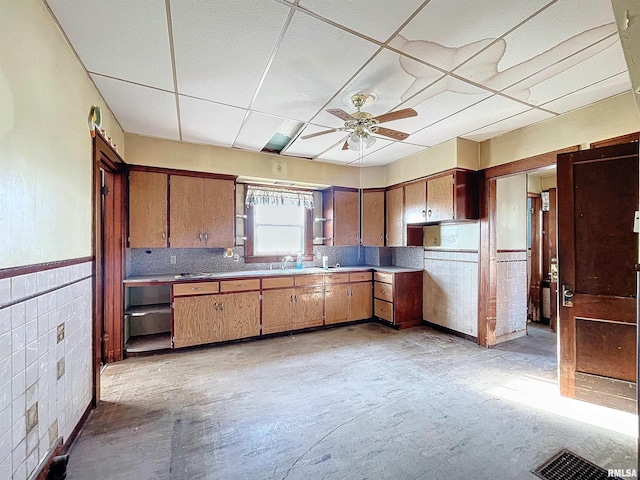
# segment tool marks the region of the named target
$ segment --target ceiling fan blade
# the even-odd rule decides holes
[[[348,141],[345,141],[345,142],[342,147],[342,150],[346,150],[349,149]]]
[[[302,136],[299,138],[304,139],[306,139],[322,135],[329,133],[336,132],[336,131],[340,131],[343,129],[329,129],[331,130],[326,130],[307,135]]]
[[[341,109],[328,109],[325,111],[340,118],[345,121],[353,120],[353,117],[348,113]]]
[[[382,127],[378,127],[378,130],[374,133],[381,135],[389,137],[395,140],[399,140],[400,141],[406,139],[409,135],[409,134],[395,130],[390,129]]]
[[[380,115],[373,118],[380,123],[401,119],[416,116],[418,115],[414,109],[410,108],[399,110]]]

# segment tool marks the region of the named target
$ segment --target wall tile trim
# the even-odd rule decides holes
[[[95,259],[92,255],[87,257],[84,257],[36,264],[14,267],[4,268],[0,269],[0,279],[2,279],[49,270],[91,262]]]

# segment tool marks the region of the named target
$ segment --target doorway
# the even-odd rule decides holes
[[[125,202],[124,161],[97,130],[94,135],[93,150],[93,247],[94,257],[93,330],[92,341],[93,405],[97,407],[100,397],[100,372],[103,366],[110,362],[122,360],[123,287],[125,232],[124,224]]]

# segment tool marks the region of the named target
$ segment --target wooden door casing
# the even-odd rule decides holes
[[[235,233],[235,197],[234,182],[229,180],[214,179],[202,178],[203,185],[202,230],[204,237],[204,245],[208,248],[223,247],[234,247]]]
[[[364,191],[362,198],[362,239],[363,245],[370,246],[384,246],[385,200],[385,192],[381,190],[379,191]]]
[[[192,248],[204,246],[203,239],[203,179],[198,177],[170,175],[170,184],[169,218],[170,226],[170,247],[175,248]]]
[[[372,317],[373,303],[373,297],[372,282],[362,282],[360,283],[352,283],[349,285],[350,293],[349,300],[349,320],[353,321],[357,320],[368,319]]]
[[[428,180],[427,185],[426,218],[426,222],[433,222],[445,220],[450,220],[454,219],[454,174],[450,174]]]
[[[404,219],[406,224],[417,223],[422,223],[426,221],[427,195],[427,181],[420,181],[409,184],[404,187],[405,206],[404,209]]]
[[[133,170],[129,172],[129,248],[156,248],[167,247],[167,216],[168,196],[167,174],[162,173]]]
[[[404,246],[404,188],[400,187],[386,191],[386,246]]]
[[[637,260],[637,237],[632,231],[634,213],[638,206],[638,144],[627,144],[558,155],[558,201],[559,327],[560,343],[559,358],[561,395],[575,397],[578,390],[586,390],[576,378],[578,373],[605,377],[634,382],[636,374],[635,326],[636,320],[636,284],[634,266]],[[570,286],[574,293],[572,307],[562,305],[562,285]],[[590,394],[607,393],[590,390]]]

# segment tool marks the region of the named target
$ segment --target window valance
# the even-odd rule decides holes
[[[290,205],[303,206],[310,210],[314,208],[314,199],[311,191],[292,190],[277,188],[262,186],[248,186],[246,194],[246,203],[247,207],[254,205]]]

